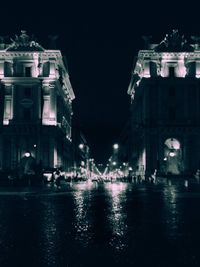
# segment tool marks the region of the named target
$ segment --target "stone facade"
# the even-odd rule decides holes
[[[18,169],[21,161],[27,152],[35,159],[36,163],[40,164],[44,167],[62,167],[66,169],[72,165],[71,140],[72,101],[75,97],[63,59],[61,52],[58,50],[46,50],[40,45],[29,37],[24,30],[20,35],[15,37],[10,43],[6,44],[2,42],[0,45],[0,108],[0,169],[4,170],[7,169]]]
[[[171,35],[166,35],[165,39],[159,44],[150,44],[146,50],[139,51],[132,74],[131,81],[128,89],[128,93],[131,98],[131,158],[130,163],[137,169],[144,169],[147,175],[152,174],[156,168],[161,175],[193,175],[200,167],[200,64],[200,48],[198,42],[190,44],[177,31],[173,31]],[[197,37],[192,39],[199,40]]]

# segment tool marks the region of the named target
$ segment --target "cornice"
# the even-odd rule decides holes
[[[34,60],[35,56],[39,56],[41,59],[50,58],[58,58],[62,57],[61,54],[62,53],[58,50],[48,50],[40,52],[30,51],[21,52],[15,51],[10,52],[3,50],[5,51],[0,51],[0,59],[10,58],[21,57],[32,57]]]
[[[186,58],[190,58],[198,60],[199,59],[200,61],[200,51],[188,52],[156,52],[152,50],[153,51],[147,50],[141,50],[138,55],[138,59],[150,59],[148,60],[154,59],[171,58],[180,58],[178,59]]]
[[[40,79],[33,77],[3,77],[5,78],[1,79],[1,82],[5,84],[15,84],[20,83],[18,84],[25,83],[23,84],[32,83],[40,83],[41,81]]]

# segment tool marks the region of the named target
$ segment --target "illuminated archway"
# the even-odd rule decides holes
[[[177,175],[181,174],[182,164],[181,150],[181,146],[180,141],[175,138],[172,137],[165,140],[164,145],[164,156],[163,160],[164,170],[165,174],[170,175]]]

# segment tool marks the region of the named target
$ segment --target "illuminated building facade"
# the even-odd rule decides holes
[[[136,59],[128,91],[131,98],[131,156],[130,163],[137,169],[144,170],[147,175],[152,174],[156,168],[161,175],[190,175],[195,173],[200,167],[200,65],[200,48],[199,44],[200,38],[192,36],[193,42],[189,43],[182,35],[181,37],[176,29],[171,34],[166,36],[164,40],[159,44],[148,44],[145,50],[140,50]]]
[[[72,163],[71,132],[72,102],[75,96],[70,83],[69,76],[60,50],[46,50],[39,44],[28,36],[25,31],[21,31],[20,35],[15,37],[9,44],[1,43],[0,48],[0,120],[1,124],[0,133],[0,170],[13,170],[18,169],[23,158],[28,155],[35,159],[36,164],[42,164],[43,167],[63,167],[63,169],[69,168]]]

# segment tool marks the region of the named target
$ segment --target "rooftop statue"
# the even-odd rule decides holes
[[[13,40],[12,38],[10,39],[12,43],[9,45],[8,46],[7,51],[44,51],[44,48],[35,41],[33,37],[31,39],[30,36],[26,34],[26,31],[22,30],[20,35],[15,35],[15,37]]]
[[[190,52],[194,51],[194,48],[188,42],[184,37],[184,35],[181,36],[178,31],[179,30],[173,30],[171,34],[166,34],[165,38],[160,43],[160,44],[155,47],[155,51],[158,52]]]

